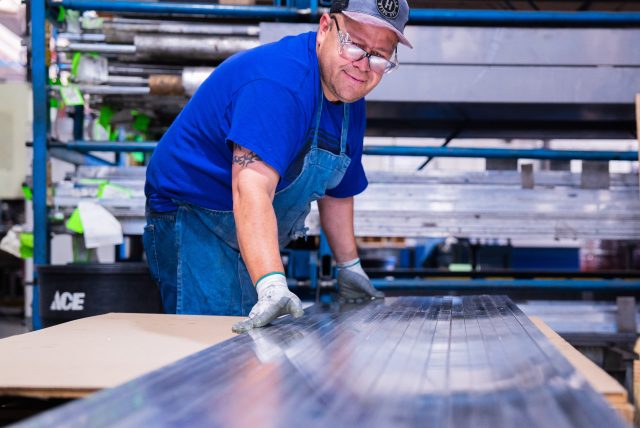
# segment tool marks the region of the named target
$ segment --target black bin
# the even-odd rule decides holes
[[[146,313],[162,313],[162,306],[159,291],[149,273],[147,265],[143,263],[116,263],[112,264],[83,264],[49,265],[38,266],[39,304],[42,326],[46,327],[81,318],[113,312]]]

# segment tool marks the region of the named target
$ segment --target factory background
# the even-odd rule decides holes
[[[390,296],[508,296],[526,316],[539,318],[618,384],[624,401],[616,410],[631,424],[637,402],[637,298],[640,294],[640,196],[638,167],[640,112],[640,1],[460,0],[414,0],[406,33],[415,48],[398,47],[399,66],[367,98],[367,127],[363,161],[370,186],[355,202],[355,228],[362,264],[375,286]],[[73,320],[110,313],[162,313],[158,293],[148,273],[141,238],[145,222],[144,169],[159,139],[206,77],[230,55],[313,29],[330,4],[324,0],[116,1],[61,0],[47,1],[0,0],[0,301],[0,338],[55,328]],[[315,205],[306,221],[309,237],[292,243],[282,254],[290,289],[308,304],[330,304],[335,286],[335,265]],[[3,406],[16,406],[25,417],[66,402],[69,397],[19,398],[4,392],[0,375],[0,423],[17,421],[21,417],[3,416]]]

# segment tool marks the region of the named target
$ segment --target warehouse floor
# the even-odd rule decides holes
[[[0,312],[0,339],[11,336],[28,332],[30,328],[23,318],[19,316],[8,315],[4,315]]]

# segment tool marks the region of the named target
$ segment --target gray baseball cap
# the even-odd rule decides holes
[[[409,8],[407,0],[333,0],[329,13],[342,13],[348,17],[363,24],[367,24],[389,29],[395,32],[398,37],[399,42],[411,48],[414,48],[404,35],[404,29],[409,17]]]

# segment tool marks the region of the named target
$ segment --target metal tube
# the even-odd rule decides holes
[[[257,38],[236,37],[223,37],[183,36],[179,35],[175,36],[164,36],[139,34],[134,37],[135,48],[137,53],[142,55],[197,59],[219,60],[224,59],[238,52],[250,49],[259,46],[259,42]]]
[[[65,149],[57,147],[52,147],[50,150],[50,155],[56,158],[75,165],[102,166],[115,166],[115,164],[100,158],[86,153],[82,154],[75,151]]]
[[[308,15],[308,11],[300,10],[296,8],[277,8],[270,6],[239,6],[212,4],[165,3],[129,1],[71,0],[48,0],[52,6],[62,6],[69,9],[120,12],[126,12],[160,14],[174,14],[224,16],[246,18],[297,18],[303,15]]]
[[[183,69],[182,67],[160,66],[134,65],[124,65],[120,64],[112,65],[108,65],[108,73],[111,75],[143,76],[148,76],[152,74],[169,74],[180,75]]]
[[[84,33],[80,34],[74,33],[61,33],[58,35],[58,39],[65,39],[69,41],[78,42],[88,42],[99,43],[105,41],[105,34]]]
[[[640,25],[640,13],[636,12],[552,12],[530,11],[452,10],[424,9],[413,9],[410,13],[409,23],[414,24],[418,23],[441,24],[476,24],[489,25],[493,24],[546,25],[552,24],[561,26],[584,25],[597,26]]]
[[[613,291],[611,290],[640,291],[640,281],[620,280],[611,279],[605,280],[577,280],[573,279],[563,280],[536,280],[514,279],[479,279],[467,280],[445,279],[440,280],[424,279],[371,279],[372,284],[377,288],[386,289],[422,289],[438,291],[445,290],[455,290],[462,291],[466,289],[490,288],[511,289],[533,288],[538,289],[559,289],[589,291],[596,290]]]
[[[149,79],[147,78],[136,76],[109,75],[106,83],[110,85],[149,85]]]
[[[565,160],[579,159],[586,160],[618,160],[635,161],[639,157],[636,151],[591,151],[569,150],[527,149],[470,148],[432,147],[392,146],[365,146],[363,153],[369,155],[402,156],[437,157],[495,158],[510,159],[516,158],[531,159],[542,159]]]
[[[101,151],[128,152],[133,152],[137,151],[146,152],[153,151],[158,143],[154,142],[124,142],[120,143],[114,142],[103,142],[81,141],[73,141],[68,143],[55,143],[49,144],[49,148],[63,148],[82,152]]]
[[[257,37],[260,31],[259,26],[221,24],[206,24],[182,22],[169,22],[149,20],[141,20],[115,19],[110,22],[105,22],[104,29],[106,40],[112,43],[133,43],[135,34],[146,33],[152,33],[160,35],[178,34],[187,35],[202,35],[211,36],[215,35],[234,36],[248,36]]]
[[[77,86],[83,93],[97,95],[146,95],[150,93],[150,90],[148,86],[125,86],[103,85],[85,85],[81,84]]]
[[[48,107],[46,84],[47,71],[45,61],[45,0],[34,0],[30,1],[31,9],[31,58],[33,101],[33,160],[32,164],[33,186],[34,245],[34,266],[43,265],[49,263],[47,212],[47,133]],[[36,275],[38,270],[34,269],[33,308],[33,316],[32,321],[34,329],[41,329],[41,324],[39,309],[39,294]]]
[[[79,43],[73,42],[65,46],[59,46],[58,50],[63,51],[67,51],[91,53],[114,54],[136,54],[136,46],[134,45],[113,44],[99,43]]]
[[[214,70],[214,68],[210,67],[186,67],[182,73],[182,83],[184,90],[187,95],[192,96],[200,85],[203,83]]]

